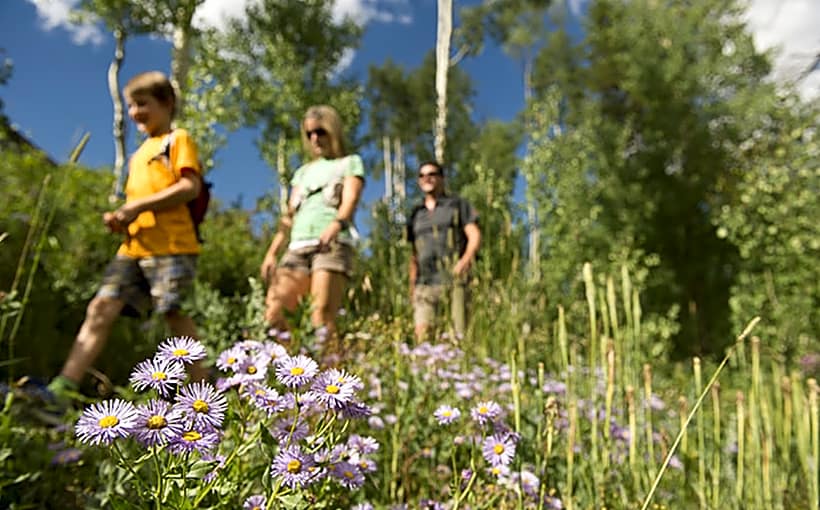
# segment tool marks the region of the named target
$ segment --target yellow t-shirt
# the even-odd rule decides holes
[[[180,179],[182,168],[189,168],[201,174],[196,146],[188,133],[182,129],[175,129],[170,147],[170,158],[157,157],[162,151],[166,135],[151,137],[146,140],[131,157],[129,163],[129,174],[126,186],[126,202],[152,195],[174,184]],[[200,249],[187,205],[183,203],[166,209],[142,212],[128,227],[128,236],[118,250],[118,254],[135,258],[160,255],[185,254],[198,254]]]

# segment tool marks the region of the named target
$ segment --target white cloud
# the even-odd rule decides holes
[[[576,17],[580,17],[584,12],[586,5],[589,0],[566,0],[566,3],[572,15]]]
[[[197,9],[194,18],[194,22],[195,26],[202,27],[204,26],[216,28],[221,30],[227,28],[228,22],[233,19],[241,19],[244,17],[246,6],[258,3],[258,0],[205,0]]]
[[[749,27],[753,32],[756,45],[761,50],[772,48],[778,49],[774,64],[774,78],[779,81],[792,81],[808,72],[810,67],[820,53],[820,33],[817,22],[820,18],[820,0],[750,0],[746,17]],[[802,96],[807,99],[820,97],[820,70],[814,70],[799,82],[798,86]]]
[[[412,22],[411,10],[409,0],[336,0],[333,7],[333,17],[336,22],[340,22],[348,16],[359,25],[363,26],[372,21],[386,23],[395,23],[408,24]],[[247,6],[258,2],[260,0],[206,0],[197,10],[194,21],[197,26],[207,26],[219,29],[225,28],[230,19],[242,19]]]
[[[71,12],[80,0],[27,0],[35,6],[43,29],[49,31],[58,28],[62,28],[69,32],[74,43],[79,44],[91,43],[96,45],[102,43],[104,38],[103,33],[99,26],[92,24],[81,24],[73,23],[70,18]]]
[[[338,24],[346,18],[352,19],[356,24],[363,26],[371,22],[411,24],[413,19],[409,0],[336,0],[333,7],[333,18]],[[221,30],[226,28],[231,19],[243,19],[246,6],[256,4],[260,0],[207,0],[198,8],[194,18],[194,25],[201,27],[213,27]],[[355,51],[347,50],[333,72],[335,76],[349,67],[355,56]]]
[[[408,24],[412,22],[412,18],[409,0],[336,0],[333,10],[334,18],[337,22],[349,17],[360,26],[364,26],[371,21],[386,23],[395,23]]]
[[[331,72],[331,76],[338,76],[348,68],[352,63],[356,53],[354,49],[348,48],[344,50],[344,51],[339,61]]]

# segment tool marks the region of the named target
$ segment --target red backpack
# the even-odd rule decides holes
[[[200,174],[201,185],[198,195],[186,204],[188,208],[193,224],[198,242],[203,243],[204,241],[201,236],[199,226],[204,220],[210,203],[212,183],[208,181]],[[154,159],[160,159],[164,157],[164,161],[166,165],[176,177],[176,173],[170,162],[170,153],[173,140],[174,131],[172,130],[164,139],[159,153]]]

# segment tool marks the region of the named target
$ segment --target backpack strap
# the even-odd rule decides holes
[[[182,177],[177,175],[171,160],[171,149],[174,141],[175,129],[173,129],[163,138],[159,152],[150,160],[152,161],[157,160],[162,161],[165,165],[172,173],[177,180],[178,180]]]

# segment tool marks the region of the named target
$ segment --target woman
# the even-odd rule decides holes
[[[351,274],[354,251],[351,227],[354,213],[364,185],[364,172],[362,160],[357,154],[348,155],[344,144],[342,123],[337,111],[329,106],[321,105],[308,108],[302,123],[302,137],[304,148],[312,160],[296,171],[292,179],[287,214],[280,219],[279,227],[261,266],[262,276],[269,284],[266,300],[265,319],[271,327],[282,329],[286,327],[283,310],[294,311],[302,297],[309,293],[311,300],[311,319],[314,327],[325,326],[328,331],[328,344],[325,355],[342,354],[336,351],[335,318],[341,303],[345,286]],[[287,243],[287,251],[277,265],[278,251]]]

